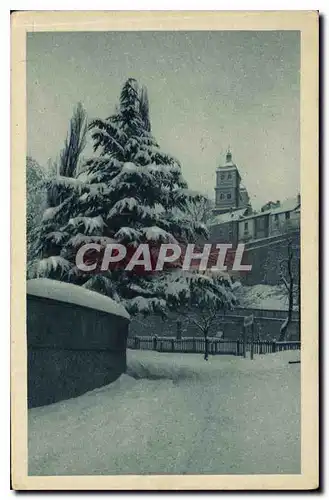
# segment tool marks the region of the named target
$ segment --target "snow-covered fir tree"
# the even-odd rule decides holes
[[[90,125],[94,142],[94,151],[98,155],[87,161],[87,170],[75,179],[61,179],[66,191],[57,205],[46,209],[36,246],[38,260],[35,270],[36,276],[44,276],[72,282],[107,295],[123,303],[130,312],[164,312],[167,307],[173,308],[191,299],[190,291],[199,286],[208,291],[208,301],[215,293],[214,284],[211,278],[194,273],[184,271],[141,274],[135,271],[125,271],[122,267],[92,274],[83,272],[75,266],[76,252],[85,243],[97,243],[103,245],[113,242],[121,243],[131,250],[144,243],[156,249],[161,243],[178,243],[183,245],[207,234],[204,224],[196,220],[192,222],[186,208],[196,195],[190,192],[182,174],[178,160],[162,151],[151,133],[148,99],[145,87],[141,89],[135,79],[129,79],[123,86],[117,111],[106,120],[96,119]],[[217,304],[231,301],[222,286],[217,291]]]

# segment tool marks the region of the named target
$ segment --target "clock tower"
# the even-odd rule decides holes
[[[215,204],[215,208],[214,212],[217,214],[224,213],[233,210],[246,207],[245,201],[241,199],[240,192],[241,177],[237,167],[232,158],[232,154],[230,150],[228,150],[226,156],[226,160],[224,164],[219,166],[216,170]]]

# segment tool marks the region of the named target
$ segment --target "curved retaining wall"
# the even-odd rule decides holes
[[[62,400],[78,396],[90,390],[114,382],[126,369],[126,345],[129,323],[129,315],[121,308],[116,315],[115,302],[101,296],[101,310],[96,308],[99,295],[72,285],[46,280],[29,280],[27,287],[27,334],[28,356],[28,407],[47,405]],[[109,308],[104,307],[104,299],[109,301]],[[58,291],[59,286],[61,294],[53,293],[54,288]],[[77,301],[74,293],[79,288]],[[93,308],[84,305],[93,302]],[[80,301],[82,295],[85,300]]]

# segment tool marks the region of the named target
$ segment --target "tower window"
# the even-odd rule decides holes
[[[224,199],[224,195],[222,192],[220,195],[220,199]]]
[[[221,174],[221,180],[224,180],[225,179],[225,175],[223,174]]]
[[[232,178],[232,174],[230,172],[228,175],[228,179],[231,179]]]
[[[285,219],[288,220],[290,219],[290,212],[285,212]]]
[[[248,222],[245,222],[244,225],[244,230],[247,231],[248,229]]]
[[[231,199],[231,193],[227,193],[227,199]]]

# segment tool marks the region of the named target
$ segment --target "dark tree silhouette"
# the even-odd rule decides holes
[[[75,177],[78,173],[79,160],[82,152],[84,150],[86,143],[86,138],[88,126],[86,113],[81,103],[79,101],[74,111],[70,123],[69,132],[66,138],[64,147],[60,153],[59,172],[60,175],[66,177]]]
[[[280,277],[283,284],[287,292],[288,298],[288,314],[286,318],[281,326],[280,331],[279,341],[284,341],[286,338],[288,329],[292,319],[292,315],[294,303],[294,294],[295,278],[293,266],[294,253],[292,241],[289,239],[287,249],[287,257],[281,260],[280,261]]]

